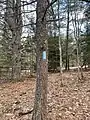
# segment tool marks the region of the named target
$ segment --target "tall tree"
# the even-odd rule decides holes
[[[77,62],[76,60],[78,69],[78,73],[77,77],[78,75],[78,80],[82,78],[83,78],[83,76],[82,67],[80,72],[80,60],[81,62],[80,58],[81,54],[80,56],[80,46],[79,42],[80,38],[80,31],[82,23],[83,22],[80,23],[79,21],[82,21],[80,19],[82,18],[79,18],[79,12],[81,8],[80,9],[79,1],[77,0],[76,2],[75,0],[72,2],[74,2],[73,6],[74,10],[73,13],[74,13],[73,15],[71,11],[71,13],[72,19],[74,15],[74,18],[72,22],[73,23],[74,33],[74,38],[76,42],[76,58]]]
[[[69,37],[69,21],[70,17],[69,19],[70,14],[69,16],[70,12],[70,7],[69,9],[70,5],[70,0],[67,0],[67,25],[66,38],[66,61],[65,70],[69,70],[69,58],[68,49]]]
[[[58,0],[58,16],[59,22],[58,20],[59,28],[58,26],[59,36],[59,48],[60,60],[60,72],[62,76],[62,53],[61,40],[61,33],[60,29],[61,29],[60,16],[60,1]]]
[[[32,120],[47,120],[47,81],[48,77],[47,70],[48,70],[47,65],[47,54],[46,56],[47,50],[47,36],[46,21],[46,16],[45,12],[48,5],[48,4],[47,0],[37,0],[37,8],[36,12],[37,16],[36,25],[36,46],[37,62],[37,75],[36,88],[35,97],[34,110],[32,118]]]
[[[90,54],[90,3],[87,3],[85,9],[84,13],[85,15],[85,34],[84,32],[85,39],[84,37],[85,48],[83,49],[84,53],[83,51],[84,55],[83,53],[83,59],[86,65],[87,64],[89,68],[90,66],[90,56],[89,58]]]
[[[12,79],[20,79],[21,67],[21,55],[20,51],[21,41],[22,27],[21,28],[22,24],[21,9],[21,0],[7,0],[6,3],[6,11],[5,18],[8,25],[11,33],[12,35],[11,47],[12,57],[12,62],[11,60],[12,66]]]

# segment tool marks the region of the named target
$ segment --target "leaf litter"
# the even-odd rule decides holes
[[[61,82],[61,78],[59,74],[60,73],[50,74],[49,73],[48,86],[48,120],[90,120],[90,72],[88,71],[89,72],[84,72],[84,78],[83,83],[81,79],[81,82],[77,80],[77,73],[75,72],[67,72],[63,73],[63,85],[62,87],[60,86]],[[29,115],[29,113],[32,109],[33,110],[34,101],[35,89],[35,78],[30,78],[30,79],[19,82],[11,83],[13,82],[4,83],[0,85],[0,120],[31,120],[32,116],[31,112]],[[22,114],[20,116],[20,113],[27,113],[27,114],[22,115]]]

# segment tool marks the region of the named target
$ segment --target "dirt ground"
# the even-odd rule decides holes
[[[51,74],[49,74],[48,87],[48,120],[90,120],[90,72],[84,72],[84,79],[82,80],[77,81],[77,73],[75,72],[65,72],[67,73],[63,73],[63,86],[61,86],[61,81],[59,73]],[[31,118],[32,114],[20,115],[20,113],[25,113],[33,109],[33,105],[35,89],[35,78],[31,78],[31,79],[23,81],[24,82],[6,83],[2,83],[0,86],[0,120],[31,120]]]

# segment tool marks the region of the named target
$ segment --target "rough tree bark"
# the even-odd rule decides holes
[[[12,72],[11,79],[15,80],[16,79],[20,79],[21,67],[21,57],[20,48],[21,40],[22,26],[21,28],[22,24],[21,9],[21,0],[15,0],[17,1],[13,0],[7,0],[6,5],[7,7],[5,16],[6,20],[7,23],[12,34],[12,40],[11,44],[12,50],[11,48],[12,54],[12,62],[11,60],[12,68]]]
[[[47,81],[48,77],[47,70],[48,72],[47,63],[47,54],[46,56],[47,50],[47,36],[46,21],[46,14],[44,17],[44,13],[48,4],[47,0],[37,0],[37,8],[36,15],[37,13],[36,28],[36,40],[37,48],[36,46],[37,62],[37,73],[36,88],[35,98],[34,109],[33,113],[32,120],[47,120]],[[42,19],[43,18],[45,19]]]

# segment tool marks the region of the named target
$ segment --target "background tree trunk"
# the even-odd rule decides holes
[[[7,4],[5,5],[7,5],[6,16],[6,21],[11,31],[12,35],[12,43],[11,41],[12,51],[11,49],[12,53],[12,62],[11,60],[12,68],[12,72],[11,79],[18,79],[16,80],[20,79],[21,67],[21,55],[20,51],[21,41],[22,27],[21,28],[22,24],[21,9],[21,0],[11,1],[13,0],[7,0]]]
[[[66,61],[65,70],[69,70],[69,56],[68,49],[69,37],[69,10],[70,12],[69,8],[69,4],[70,4],[69,0],[67,0],[67,27],[66,40]]]

